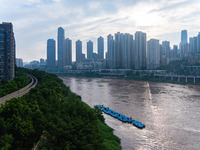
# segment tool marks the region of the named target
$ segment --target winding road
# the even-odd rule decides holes
[[[3,104],[1,103],[5,104],[6,100],[11,100],[9,99],[21,97],[29,92],[32,88],[37,87],[35,86],[39,83],[38,82],[37,78],[36,78],[32,75],[29,74],[28,76],[30,77],[31,81],[31,83],[30,83],[26,86],[21,89],[18,90],[5,96],[0,98],[0,104]]]

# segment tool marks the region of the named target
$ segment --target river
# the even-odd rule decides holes
[[[199,150],[200,146],[200,86],[194,85],[180,85],[165,83],[156,83],[130,80],[116,79],[94,78],[60,77],[64,82],[73,92],[81,96],[83,101],[92,107],[95,105],[102,105],[110,107],[113,111],[119,112],[127,116],[134,117],[132,118],[140,121],[147,126],[143,129],[139,129],[130,124],[122,122],[105,114],[104,115],[106,124],[107,124],[114,129],[114,134],[118,136],[121,140],[121,145],[123,150],[141,150],[146,149],[159,150],[163,149],[182,150]]]

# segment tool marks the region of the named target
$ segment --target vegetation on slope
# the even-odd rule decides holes
[[[0,82],[0,97],[2,97],[9,94],[22,88],[26,86],[30,81],[30,79],[26,73],[21,72],[17,72],[16,76],[13,80],[9,81],[5,80],[7,79],[1,79]]]
[[[73,150],[77,149],[82,150],[94,149],[98,150],[105,149],[121,149],[119,138],[113,135],[113,130],[104,123],[104,119],[100,112],[89,107],[88,105],[81,101],[81,97],[71,92],[70,89],[63,84],[62,80],[55,75],[36,70],[30,70],[20,69],[35,76],[39,81],[39,86],[33,89],[25,97],[14,99],[7,101],[5,105],[1,105],[0,110],[0,147],[2,150],[13,149],[25,149],[23,150],[31,149],[38,141],[40,149],[65,150],[69,149]]]

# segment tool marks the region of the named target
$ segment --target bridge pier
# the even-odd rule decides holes
[[[193,83],[196,83],[196,78],[194,76],[193,80]]]
[[[180,77],[178,77],[178,82],[180,82]]]
[[[187,76],[185,79],[186,84],[188,81]]]

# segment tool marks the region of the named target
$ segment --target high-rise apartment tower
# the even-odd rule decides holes
[[[58,35],[57,40],[58,42],[57,43],[58,57],[58,67],[61,68],[64,66],[63,55],[64,57],[64,38],[65,40],[64,33],[64,29],[61,27],[59,27],[58,30]]]
[[[55,68],[56,64],[56,43],[54,39],[48,39],[47,42],[47,67],[50,68]]]
[[[0,79],[4,78],[8,80],[12,80],[15,76],[15,40],[14,36],[13,27],[12,23],[8,23],[2,22],[4,23],[0,24]]]
[[[82,60],[82,41],[78,40],[76,42],[76,60],[77,62],[81,62]]]
[[[104,59],[104,38],[100,36],[98,39],[98,59]]]
[[[92,41],[88,41],[87,44],[87,59],[92,59],[93,53],[93,42]]]

